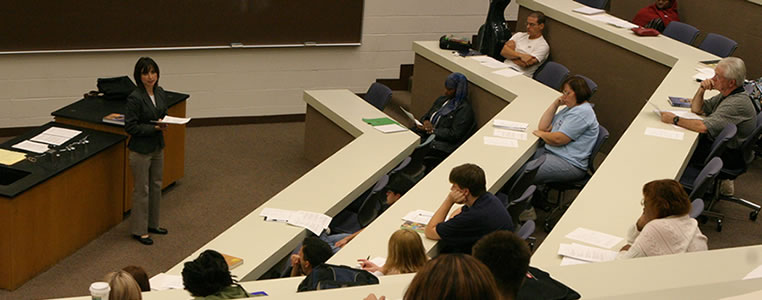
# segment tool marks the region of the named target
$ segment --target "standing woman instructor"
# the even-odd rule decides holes
[[[141,57],[136,63],[134,71],[134,77],[137,87],[127,98],[127,107],[125,115],[125,130],[131,137],[128,144],[129,152],[129,162],[134,181],[131,227],[133,238],[146,245],[150,245],[154,242],[147,233],[165,234],[169,233],[166,229],[159,227],[159,220],[163,167],[163,154],[164,142],[163,133],[166,129],[166,124],[155,124],[151,122],[161,120],[167,113],[166,94],[162,88],[158,86],[160,74],[158,66],[155,61],[148,57]]]

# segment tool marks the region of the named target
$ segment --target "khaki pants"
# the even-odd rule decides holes
[[[134,180],[134,187],[132,196],[131,229],[132,234],[137,235],[146,235],[148,228],[159,228],[159,220],[163,167],[163,148],[148,154],[143,154],[132,151],[129,152],[129,162]]]

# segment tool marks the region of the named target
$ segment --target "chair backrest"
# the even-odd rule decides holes
[[[369,88],[365,96],[365,100],[372,105],[378,109],[382,111],[391,99],[392,95],[392,90],[385,85],[377,82],[373,82]]]
[[[600,9],[604,9],[608,1],[609,0],[575,0],[575,1],[586,5],[591,7]]]
[[[408,156],[397,166],[387,174],[390,175],[391,175],[397,172],[398,172],[408,166],[412,160],[412,157]]]
[[[705,165],[694,180],[692,184],[693,188],[689,196],[690,199],[695,199],[703,196],[709,189],[709,187],[713,186],[715,180],[718,175],[723,167],[723,163],[721,157],[714,157]]]
[[[693,26],[688,24],[677,21],[671,21],[666,27],[663,32],[664,35],[684,43],[691,45],[695,40],[699,34],[699,30]]]
[[[696,198],[698,199],[693,200],[691,204],[692,206],[689,215],[692,218],[696,218],[702,214],[705,205],[704,202],[701,198]]]
[[[709,33],[699,46],[700,49],[724,58],[730,56],[734,52],[737,47],[737,42],[719,34]]]
[[[576,75],[579,77],[585,80],[591,92],[590,96],[592,97],[595,93],[596,92],[598,87],[596,83],[591,79],[583,75]]]
[[[512,201],[521,197],[524,192],[532,183],[541,165],[545,162],[546,157],[547,156],[543,155],[533,160],[528,162],[522,172],[518,176],[506,193],[508,196],[508,204]]]
[[[357,218],[361,228],[363,228],[372,222],[376,218],[381,207],[381,201],[385,201],[386,196],[385,193],[381,193],[389,182],[389,175],[383,175],[372,189],[371,192],[360,207],[358,211]]]
[[[595,174],[594,160],[600,150],[602,146],[607,140],[609,137],[609,132],[606,128],[599,124],[599,132],[594,146],[588,161],[588,169],[590,170],[591,174]]]
[[[521,196],[516,199],[509,202],[508,203],[507,208],[520,205],[521,204],[525,204],[525,207],[518,207],[524,210],[529,209],[531,204],[531,200],[533,195],[537,188],[536,185],[530,185],[523,193]]]
[[[569,74],[569,70],[564,66],[558,63],[550,61],[547,61],[543,67],[535,73],[534,78],[538,81],[556,90],[560,90],[561,86],[563,82]]]
[[[724,151],[729,140],[735,137],[737,133],[737,128],[735,124],[729,123],[731,124],[726,125],[724,129],[717,136],[712,144],[709,155],[708,154],[704,162],[705,166],[713,157],[721,156]]]
[[[742,144],[740,148],[744,156],[744,161],[747,166],[752,163],[755,157],[755,154],[753,150],[754,145],[758,142],[762,133],[762,111],[756,115],[756,127],[752,132]]]
[[[516,233],[517,236],[523,240],[525,240],[531,236],[534,232],[536,227],[535,222],[532,220],[528,220],[520,227]]]
[[[436,137],[435,134],[430,134],[427,138],[420,143],[416,148],[422,148],[428,146],[435,138]]]

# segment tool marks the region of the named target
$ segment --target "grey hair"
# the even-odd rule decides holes
[[[745,80],[746,70],[744,61],[739,58],[735,57],[728,57],[723,59],[718,63],[718,67],[721,65],[724,71],[722,75],[725,79],[731,80],[735,80],[736,86],[739,87],[743,86]]]

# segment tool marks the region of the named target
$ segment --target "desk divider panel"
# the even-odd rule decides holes
[[[355,139],[353,136],[308,104],[305,117],[304,154],[307,159],[316,164],[319,164]]]
[[[671,68],[659,63],[548,17],[546,21],[544,35],[550,46],[550,59],[567,67],[570,71],[570,75],[580,74],[589,77],[598,84],[598,90],[591,100],[595,105],[595,111],[599,123],[608,129],[610,133],[609,141],[603,145],[602,152],[608,153],[637,115],[647,100],[654,92],[664,79]],[[527,7],[520,6],[517,28],[526,28],[526,18],[531,11]]]

